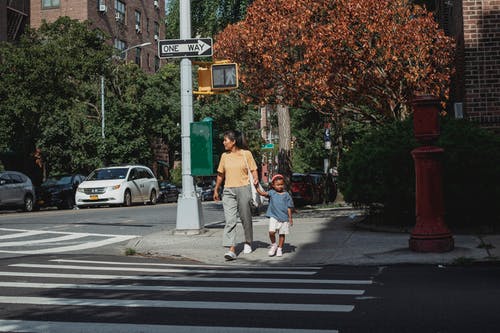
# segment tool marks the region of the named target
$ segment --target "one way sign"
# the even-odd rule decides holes
[[[162,40],[158,42],[159,53],[159,58],[193,57],[212,56],[212,38],[198,38],[196,39],[184,39]]]

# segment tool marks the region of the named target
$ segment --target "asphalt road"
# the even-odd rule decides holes
[[[0,260],[0,332],[122,332],[187,332],[191,333],[248,332],[291,333],[318,332],[497,332],[500,291],[500,266],[496,264],[449,267],[429,265],[292,267],[252,267],[191,265],[161,258],[126,257],[74,255],[33,256]]]
[[[119,246],[136,237],[164,230],[171,230],[176,229],[177,204],[140,205],[129,207],[114,207],[92,208],[73,210],[57,210],[53,209],[30,213],[7,211],[0,212],[0,258],[23,255],[38,254],[61,253],[71,252],[76,253],[112,254],[124,253],[124,249]],[[223,221],[223,216],[222,204],[213,202],[203,202],[202,207],[205,224]]]
[[[0,211],[0,228],[36,229],[77,232],[87,232],[121,234],[133,234],[142,235],[160,230],[175,229],[176,225],[177,203],[146,205],[140,205],[129,207],[108,207],[65,210],[49,209],[31,213],[11,211]],[[221,203],[209,202],[203,202],[202,206],[205,223],[223,220],[223,212]]]

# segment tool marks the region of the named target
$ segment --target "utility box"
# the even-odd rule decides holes
[[[200,122],[194,122],[190,124],[191,159],[191,174],[194,176],[208,176],[216,174],[216,170],[219,160],[220,149],[218,149],[218,144],[213,140],[216,138],[214,129],[213,128],[213,122],[211,118],[207,118]]]

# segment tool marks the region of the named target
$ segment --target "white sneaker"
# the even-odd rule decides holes
[[[236,258],[236,254],[234,252],[230,251],[229,251],[224,254],[224,258],[228,261],[235,260]]]
[[[252,252],[252,248],[249,244],[245,243],[244,246],[243,252],[244,254],[248,254]]]
[[[279,257],[283,256],[282,250],[283,249],[278,247],[276,252],[276,256]]]
[[[268,252],[269,257],[270,256],[274,256],[276,253],[277,248],[277,244],[273,243],[275,244],[272,244]]]

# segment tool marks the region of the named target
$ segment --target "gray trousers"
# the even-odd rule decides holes
[[[250,243],[253,241],[253,233],[252,216],[250,204],[252,195],[250,185],[245,186],[230,188],[224,188],[222,196],[222,200],[225,218],[225,226],[223,236],[223,246],[227,247],[234,246],[236,238],[236,230],[238,215],[240,217],[244,231],[245,237],[245,242]]]

